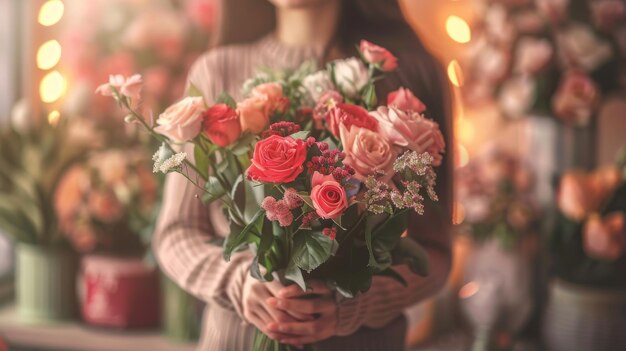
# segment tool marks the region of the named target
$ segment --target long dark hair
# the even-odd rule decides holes
[[[398,57],[399,69],[379,84],[379,97],[384,97],[389,92],[402,86],[408,88],[425,103],[428,108],[427,115],[439,123],[447,141],[447,151],[443,166],[439,170],[438,192],[440,199],[439,212],[427,211],[425,216],[421,216],[419,221],[427,225],[430,230],[436,230],[443,234],[448,233],[452,210],[452,176],[453,162],[452,151],[453,147],[450,91],[444,71],[440,64],[424,46],[405,18],[398,0],[342,0],[342,13],[336,41],[345,54],[353,55],[360,40],[365,39],[388,49]],[[275,9],[267,0],[222,0],[221,15],[218,19],[219,29],[216,34],[214,45],[251,42],[264,36],[275,28]]]

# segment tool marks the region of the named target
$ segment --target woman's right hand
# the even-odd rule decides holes
[[[292,335],[269,330],[268,326],[277,323],[291,323],[312,320],[313,316],[297,313],[289,313],[272,306],[267,303],[268,299],[277,297],[280,290],[284,288],[282,284],[276,280],[271,282],[261,282],[248,275],[244,282],[242,298],[243,304],[243,315],[246,321],[252,324],[271,339],[277,340],[281,340],[294,336]]]

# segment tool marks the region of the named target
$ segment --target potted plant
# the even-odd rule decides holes
[[[529,170],[516,154],[493,149],[482,154],[457,172],[457,194],[465,220],[456,228],[462,233],[467,233],[476,245],[465,264],[463,285],[459,292],[460,305],[474,331],[473,350],[496,349],[508,349],[529,320],[534,303],[532,293],[534,264],[537,257],[536,243],[538,238],[540,211],[532,196],[532,178]]]
[[[81,310],[83,318],[88,324],[122,328],[145,328],[158,326],[160,319],[159,275],[155,265],[147,263],[144,258],[155,218],[158,183],[149,166],[146,156],[139,151],[110,149],[92,154],[85,162],[75,165],[65,173],[55,193],[55,207],[63,234],[78,252],[82,254],[80,287],[81,295]]]
[[[76,135],[74,128],[66,119],[55,125],[39,123],[30,116],[22,116],[18,119],[14,118],[13,128],[0,129],[0,230],[10,236],[16,244],[16,291],[17,309],[21,320],[29,322],[40,322],[73,317],[75,304],[74,294],[75,260],[60,232],[52,198],[61,175],[71,164],[82,157],[84,150],[83,140]]]
[[[609,350],[626,349],[626,313],[626,257],[625,253],[626,237],[625,219],[626,215],[626,151],[616,165],[607,166],[588,172],[574,170],[566,172],[561,178],[557,195],[558,213],[551,241],[555,277],[549,289],[550,301],[547,307],[544,329],[546,348],[550,350]]]

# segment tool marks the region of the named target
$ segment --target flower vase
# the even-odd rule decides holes
[[[162,277],[163,299],[163,331],[166,336],[175,341],[184,342],[194,341],[198,339],[200,331],[199,329],[200,323],[199,302],[196,298],[185,291],[164,275]]]
[[[552,281],[549,287],[549,300],[546,307],[543,326],[544,351],[584,351],[588,350],[601,351],[626,350],[626,289],[606,289],[583,286],[557,279]]]
[[[71,251],[62,248],[42,247],[25,244],[18,244],[16,252],[16,263],[17,267],[16,282],[16,291],[17,309],[20,320],[26,323],[43,323],[74,318],[76,309],[75,281],[76,273],[76,260]]]
[[[82,258],[81,269],[81,277],[79,286],[81,291],[81,312],[85,323],[96,326],[123,329],[146,329],[159,327],[161,315],[159,272],[156,267],[146,264],[141,257],[120,257],[89,255]]]

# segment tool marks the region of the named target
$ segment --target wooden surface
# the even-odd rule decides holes
[[[39,325],[27,325],[19,322],[14,305],[0,306],[0,336],[6,340],[9,344],[18,349],[56,350],[71,351],[137,351],[141,350],[160,351],[191,351],[195,349],[195,344],[181,344],[168,340],[157,331],[141,332],[101,329],[82,325],[77,322],[58,322],[53,324]]]

